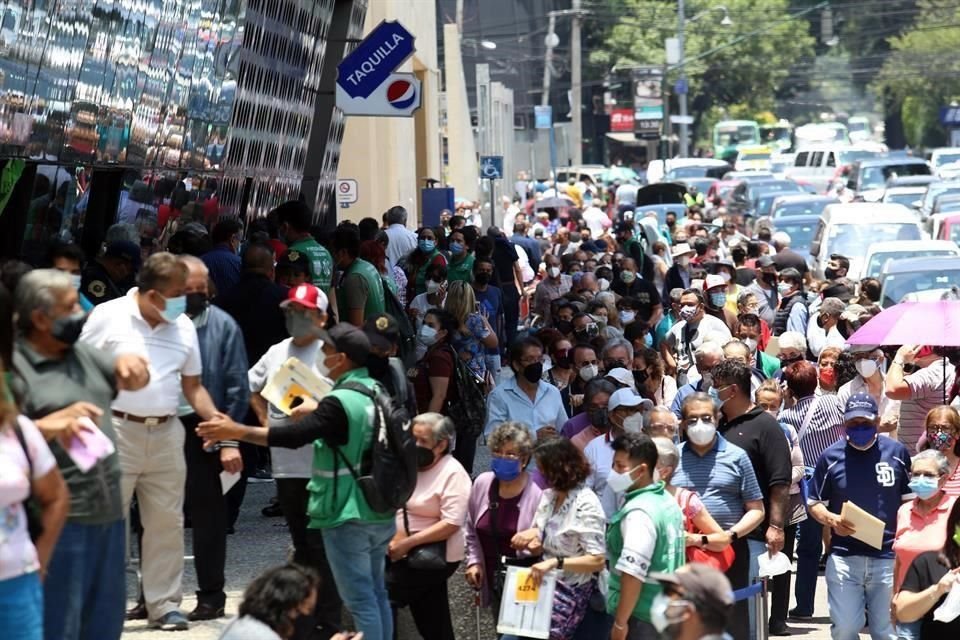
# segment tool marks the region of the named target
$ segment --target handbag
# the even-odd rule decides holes
[[[485,426],[487,417],[485,387],[484,381],[478,381],[451,345],[449,349],[453,359],[456,394],[448,394],[449,401],[446,406],[445,415],[449,417],[455,422],[457,436],[475,438],[481,434]]]
[[[428,571],[444,570],[447,568],[446,555],[446,549],[447,545],[446,541],[438,541],[423,544],[415,547],[408,553],[406,560],[408,567],[412,569]],[[411,535],[406,507],[403,508],[404,526],[407,536]]]
[[[726,572],[732,565],[735,559],[736,555],[732,545],[729,545],[721,551],[713,551],[708,549],[692,546],[686,546],[686,560],[691,563],[695,562],[711,566],[722,572]],[[693,492],[685,489],[684,496],[684,504],[681,505],[681,510],[685,518]],[[686,530],[691,533],[700,533],[696,528],[691,519],[688,519]]]
[[[33,492],[33,480],[34,474],[32,461],[28,447],[18,421],[15,421],[13,426],[15,434],[27,460],[28,464],[30,484],[30,492],[27,498],[23,501],[23,505],[26,516],[28,533],[29,533],[31,541],[36,542],[38,538],[42,535],[44,529],[42,519],[42,509]]]
[[[541,560],[541,556],[535,556],[512,558],[502,557],[499,553],[495,553],[495,565],[491,581],[491,590],[494,603],[500,603],[506,580],[506,566],[530,567]],[[500,536],[497,528],[499,505],[499,479],[493,478],[488,495],[489,503],[490,525],[495,543],[499,543]]]

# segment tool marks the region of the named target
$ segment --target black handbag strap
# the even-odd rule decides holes
[[[499,501],[500,503],[499,488],[499,480],[495,477],[491,483],[490,490],[488,495],[490,520],[494,542],[496,546],[495,551],[495,563],[496,570],[500,570],[502,566],[500,549],[501,543],[499,536],[498,525]]]
[[[408,537],[411,535],[409,523],[408,514],[406,507],[404,506],[402,510],[403,512],[404,529]]]
[[[34,473],[32,460],[29,451],[24,435],[19,424],[15,419],[13,426],[14,431],[28,463],[28,466],[30,478],[30,486],[32,487]],[[32,497],[32,489],[31,490],[30,494]]]

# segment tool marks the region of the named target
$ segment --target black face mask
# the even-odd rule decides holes
[[[590,409],[587,413],[592,425],[597,429],[606,430],[608,427],[608,412],[606,408],[599,408],[597,409]]]
[[[608,361],[604,361],[603,365],[605,370],[609,372],[610,371],[616,368],[626,368],[626,363],[622,360],[612,360]]]
[[[578,341],[584,342],[589,339],[588,333],[586,329],[578,329],[573,332]]]
[[[474,279],[477,284],[484,286],[488,284],[491,280],[491,273],[482,272],[474,275]]]
[[[207,295],[203,293],[198,292],[186,294],[186,314],[193,319],[203,313],[209,307],[209,299]]]
[[[778,283],[778,279],[777,274],[773,273],[762,273],[762,280],[767,284],[772,287],[776,287]]]
[[[554,354],[552,360],[555,367],[563,369],[568,369],[572,366],[572,362],[569,351],[565,351]]]
[[[821,314],[819,314],[816,320],[818,327],[823,328],[824,328],[825,322],[825,317]]]
[[[368,357],[367,364],[368,370],[372,377],[379,378],[388,373],[389,369],[389,357],[376,355],[371,353]]]
[[[417,465],[419,469],[425,469],[434,463],[434,454],[432,449],[424,447],[418,445],[416,448],[417,460]]]
[[[784,368],[789,365],[804,360],[805,359],[801,356],[788,359],[780,358],[781,364],[781,368]]]
[[[824,273],[825,277],[829,280],[835,280],[838,276],[838,271],[834,269],[829,268],[825,268]]]
[[[646,369],[642,370],[634,370],[633,373],[634,380],[638,387],[646,383],[648,379],[649,375]]]
[[[291,640],[310,640],[315,636],[317,624],[315,614],[301,614],[293,620],[294,632]]]
[[[563,335],[570,335],[573,329],[572,321],[568,320],[558,320],[555,324],[556,329]]]
[[[538,362],[525,366],[521,373],[522,377],[528,382],[532,384],[537,382],[542,378],[543,370],[543,363]]]
[[[77,313],[60,317],[54,320],[51,331],[51,336],[55,339],[67,345],[72,345],[76,343],[80,336],[88,315],[84,312]]]

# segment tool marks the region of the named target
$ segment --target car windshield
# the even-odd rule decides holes
[[[666,174],[666,178],[670,180],[682,178],[690,178],[705,177],[708,169],[707,167],[695,166],[689,167],[679,167],[672,169]]]
[[[811,215],[819,216],[825,207],[830,201],[825,200],[821,201],[804,202],[781,204],[772,212],[772,217],[776,219],[785,217]]]
[[[923,198],[923,204],[933,207],[942,199],[941,196],[951,195],[950,196],[960,194],[960,185],[951,185],[947,186],[929,187]]]
[[[851,164],[858,161],[878,156],[876,152],[864,150],[846,150],[838,152],[839,160],[840,164],[843,165]]]
[[[914,193],[902,193],[888,193],[884,195],[883,202],[899,204],[911,207],[915,201],[916,202],[922,198],[922,194]]]
[[[720,145],[745,144],[755,143],[759,141],[757,131],[754,126],[748,125],[744,125],[736,127],[725,127],[717,131],[716,136],[716,143]]]
[[[952,269],[948,270],[940,269],[934,270],[929,269],[921,271],[891,274],[884,279],[882,286],[882,306],[887,307],[898,303],[908,294],[936,289],[949,289],[954,286],[960,286],[960,269]]]
[[[919,225],[910,223],[870,223],[868,224],[845,224],[833,226],[830,233],[828,248],[830,253],[838,253],[849,257],[858,256],[863,256],[866,248],[871,243],[878,242],[904,240],[921,240]]]
[[[882,187],[889,179],[896,177],[919,175],[930,175],[930,168],[924,163],[917,163],[915,164],[895,164],[863,168],[861,175],[861,181],[860,190]]]
[[[751,187],[751,195],[755,198],[769,194],[780,194],[784,192],[798,192],[802,191],[801,187],[796,183],[788,181],[775,182],[756,184]]]
[[[957,253],[942,249],[932,249],[928,250],[915,250],[889,251],[880,253],[876,253],[872,255],[866,269],[865,277],[875,277],[879,276],[888,259],[895,260],[914,257],[920,257],[943,256],[955,255]]]
[[[754,204],[754,216],[769,216],[773,202],[777,196],[777,194],[772,194],[770,195],[764,195],[757,198]]]
[[[800,224],[787,221],[776,224],[776,231],[785,231],[790,237],[792,249],[802,254],[808,254],[818,222],[814,221]]]
[[[951,153],[947,154],[941,154],[937,156],[936,165],[941,166],[955,162],[960,161],[960,153]]]
[[[771,154],[769,153],[741,153],[738,157],[739,162],[740,161],[770,160]]]

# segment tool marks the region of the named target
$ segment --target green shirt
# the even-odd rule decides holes
[[[116,385],[113,359],[86,343],[77,343],[59,360],[47,358],[30,348],[24,339],[19,339],[16,344],[14,359],[16,373],[13,379],[14,392],[20,400],[20,412],[32,419],[39,419],[79,401],[90,402],[100,408],[103,413],[98,426],[116,447],[116,434],[113,427],[111,405],[116,393]],[[62,473],[70,493],[69,521],[80,524],[104,524],[114,522],[123,518],[118,455],[114,453],[99,462],[85,474],[80,471],[57,439],[48,443]]]
[[[657,482],[625,494],[624,506],[611,517],[606,535],[608,562],[611,568],[606,610],[612,615],[616,613],[621,591],[621,573],[615,569],[624,546],[624,539],[621,522],[631,511],[642,510],[652,522],[657,535],[649,565],[649,573],[672,573],[685,563],[685,539],[682,515],[674,497],[667,493],[663,482]],[[634,607],[632,617],[651,623],[650,607],[656,595],[662,592],[662,587],[655,580],[645,580],[639,597]]]
[[[759,360],[758,367],[768,378],[772,377],[781,367],[779,359],[764,352],[758,351]]]
[[[358,258],[345,270],[336,290],[338,309],[342,320],[346,321],[349,317],[347,312],[353,309],[364,308],[364,319],[386,312],[386,306],[382,276],[372,264],[362,259]]]
[[[447,278],[448,282],[462,281],[468,283],[472,282],[472,271],[474,264],[475,258],[473,254],[467,253],[462,259],[458,260],[451,258],[447,265]]]
[[[329,290],[332,282],[333,266],[333,260],[329,251],[321,245],[310,235],[288,246],[288,251],[298,251],[307,255],[310,268],[310,277],[313,284],[325,292]]]

